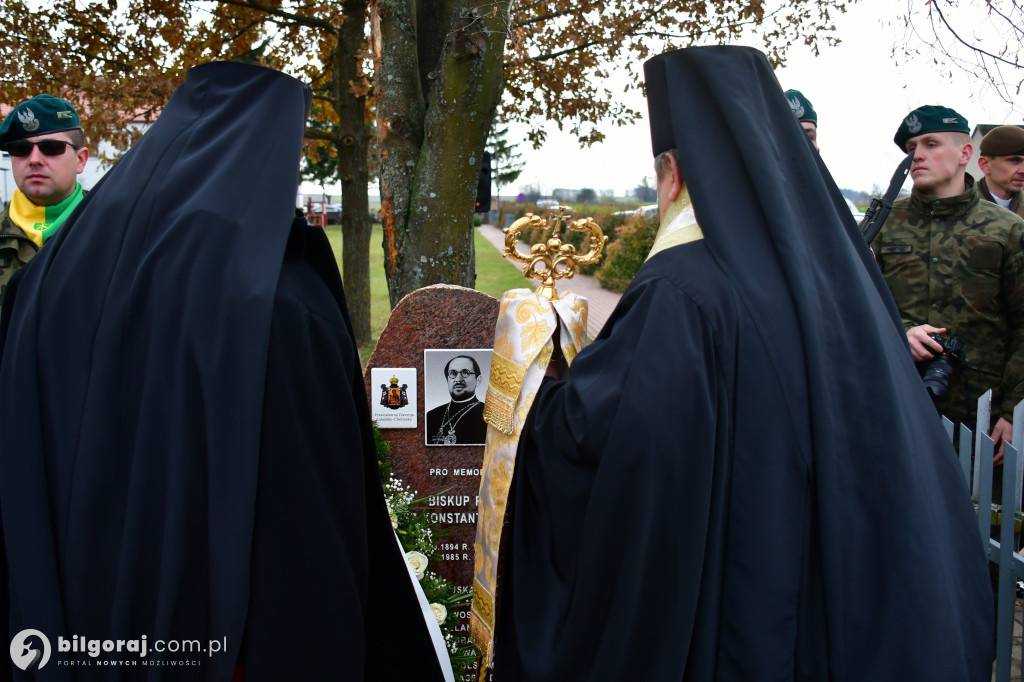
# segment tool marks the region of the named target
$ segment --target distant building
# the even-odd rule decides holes
[[[971,135],[971,144],[973,145],[974,151],[967,167],[967,171],[975,180],[979,180],[984,176],[977,161],[980,155],[980,142],[983,137],[994,128],[1003,125],[1013,125],[1011,124],[979,124],[974,129]],[[1017,125],[1017,127],[1024,128],[1024,125]]]
[[[635,188],[632,192],[632,196],[633,196],[640,201],[645,203],[658,201],[656,187],[649,186],[645,184]]]
[[[297,207],[305,207],[310,204],[315,203],[341,204],[342,199],[340,194],[328,194],[317,192],[302,192],[301,190],[297,193],[296,204]]]

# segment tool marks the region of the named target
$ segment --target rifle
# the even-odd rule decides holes
[[[859,226],[866,241],[869,245],[876,236],[885,222],[892,207],[893,202],[901,189],[909,172],[913,158],[913,153],[906,156],[897,168],[883,197],[874,197]]]

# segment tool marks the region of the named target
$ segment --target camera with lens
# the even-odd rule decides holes
[[[966,367],[968,363],[963,341],[957,337],[947,339],[942,335],[933,333],[928,336],[938,342],[943,348],[942,353],[927,363],[922,372],[922,380],[934,402],[942,402],[947,399],[950,385],[950,380],[956,371]]]

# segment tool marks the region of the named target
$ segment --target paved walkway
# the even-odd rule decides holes
[[[570,280],[560,280],[557,285],[560,289],[572,291],[588,300],[588,333],[591,339],[596,337],[619,300],[620,294],[608,291],[602,288],[594,276],[577,274]],[[505,244],[503,231],[494,225],[484,224],[477,228],[499,252],[503,252]],[[521,263],[516,263],[517,267],[521,267]],[[539,284],[537,280],[532,281]]]

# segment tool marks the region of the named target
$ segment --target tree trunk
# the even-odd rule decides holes
[[[367,155],[369,136],[366,120],[366,96],[352,91],[351,84],[360,81],[361,49],[365,39],[365,21],[368,0],[345,0],[342,12],[346,17],[338,33],[338,42],[334,57],[334,73],[335,100],[339,119],[336,144],[339,157],[338,169],[342,188],[342,208],[341,221],[343,241],[342,264],[343,283],[356,341],[361,344],[371,341],[369,256],[370,236],[372,227],[369,216]]]
[[[477,182],[486,139],[502,89],[502,66],[510,0],[438,0],[428,3],[411,0],[376,0],[371,7],[371,26],[376,67],[375,88],[378,139],[381,152],[381,215],[384,231],[385,268],[392,306],[414,289],[437,283],[452,283],[472,288],[476,282],[472,219]]]

